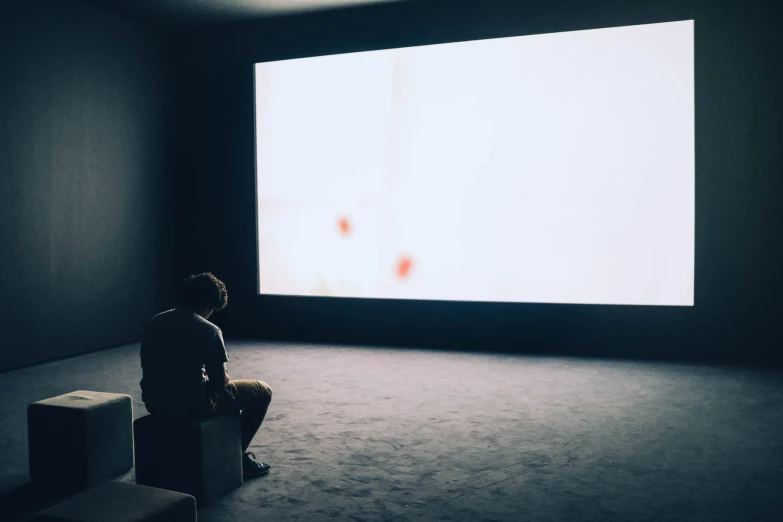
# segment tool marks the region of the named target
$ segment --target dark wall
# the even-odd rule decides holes
[[[781,147],[781,67],[780,7],[769,2],[684,0],[635,2],[562,0],[547,2],[410,2],[199,30],[177,38],[181,69],[176,90],[178,106],[180,182],[184,187],[179,268],[184,272],[211,270],[228,282],[229,308],[217,319],[229,335],[302,340],[631,357],[768,363],[781,361],[776,323],[781,311],[781,217]],[[695,304],[694,308],[431,302],[256,296],[253,95],[253,62],[463,40],[669,21],[695,18],[696,230]]]
[[[70,0],[5,0],[0,7],[0,327],[0,371],[135,340],[148,317],[168,301],[171,275],[169,188],[167,177],[167,68],[162,55],[163,44],[149,28]]]

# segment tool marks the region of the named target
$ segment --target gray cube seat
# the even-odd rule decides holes
[[[220,415],[198,419],[187,419],[150,415],[139,418],[134,422],[136,470],[136,480],[139,484],[176,491],[194,496],[200,508],[243,484],[240,416],[237,411]]]
[[[116,475],[132,467],[133,463],[132,403],[130,395],[79,390],[28,405],[27,414],[28,422],[29,466],[31,479],[40,486],[66,491],[73,491],[81,489]],[[63,470],[67,470],[67,480],[63,480]]]
[[[36,515],[34,522],[193,522],[197,520],[196,500],[190,495],[129,483],[108,482],[69,499]]]

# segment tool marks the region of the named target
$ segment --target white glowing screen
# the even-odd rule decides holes
[[[693,305],[694,274],[694,84],[693,21],[677,22],[466,42],[255,64],[258,257],[260,294],[481,301],[659,305]]]

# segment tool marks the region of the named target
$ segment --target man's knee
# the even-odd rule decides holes
[[[262,381],[256,381],[257,395],[262,402],[270,403],[272,396],[272,390],[269,385]]]

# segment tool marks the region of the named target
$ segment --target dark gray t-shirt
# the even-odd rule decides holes
[[[186,413],[198,407],[207,394],[206,380],[202,374],[202,368],[220,370],[222,379],[222,364],[228,360],[221,330],[215,325],[192,311],[178,308],[161,313],[152,318],[145,326],[141,348],[141,362],[143,377],[140,383],[143,401],[148,410],[170,413]]]

